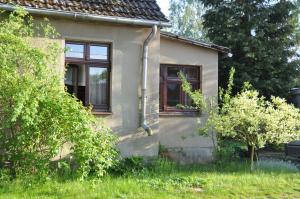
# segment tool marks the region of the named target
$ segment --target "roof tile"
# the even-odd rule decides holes
[[[151,20],[156,21],[169,22],[165,16],[161,11],[160,8],[156,2],[156,0],[0,0],[0,4],[11,4],[29,7],[39,9],[48,9],[60,11],[65,12],[75,12],[91,14],[105,16],[115,16],[129,18],[133,18]]]

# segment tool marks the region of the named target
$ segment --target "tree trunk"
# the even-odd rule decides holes
[[[254,159],[255,147],[253,144],[251,147],[251,171],[255,170],[254,169]]]

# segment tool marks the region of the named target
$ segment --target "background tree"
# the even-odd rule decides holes
[[[205,32],[203,28],[203,20],[202,16],[205,11],[203,4],[198,0],[170,0],[170,18],[169,16],[172,26],[172,28],[170,28],[170,31],[176,34],[184,36],[191,38],[196,39],[206,40]]]
[[[295,1],[283,0],[278,1],[264,0],[253,1],[251,0],[235,0],[231,1],[227,0],[201,0],[207,9],[204,19],[204,27],[207,31],[207,35],[211,41],[217,44],[229,47],[232,51],[233,57],[222,58],[220,62],[219,73],[219,82],[222,87],[226,86],[227,79],[230,67],[235,65],[237,73],[235,81],[235,91],[241,90],[244,81],[248,81],[259,91],[268,98],[272,95],[286,97],[290,88],[293,87],[294,79],[299,76],[299,65],[300,67],[299,57],[296,52],[296,48],[297,43],[296,36],[296,29],[298,22],[298,7]]]

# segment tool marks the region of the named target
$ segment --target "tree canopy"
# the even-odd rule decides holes
[[[169,30],[172,32],[179,35],[188,37],[190,38],[206,40],[205,34],[205,32],[203,28],[203,20],[202,15],[204,14],[205,10],[203,5],[200,1],[196,0],[170,0],[170,20],[172,24],[172,28]]]
[[[242,1],[238,0],[201,0],[207,10],[204,16],[204,27],[210,40],[217,44],[229,47],[232,51],[233,57],[223,57],[220,62],[219,73],[219,82],[222,87],[226,86],[227,79],[230,67],[233,66],[236,68],[235,91],[241,90],[244,81],[248,81],[262,94],[269,98],[272,95],[286,97],[291,87],[296,86],[294,81],[299,75],[299,68],[300,66],[299,57],[296,51],[297,44],[296,33],[296,29],[299,21],[298,16],[299,9],[296,1],[282,0],[278,1],[262,0],[253,1],[249,0]]]

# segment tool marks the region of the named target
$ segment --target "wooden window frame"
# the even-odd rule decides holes
[[[83,58],[78,58],[66,57],[65,55],[65,65],[74,64],[80,64],[84,65],[85,69],[85,84],[86,82],[85,91],[85,98],[84,102],[83,102],[85,106],[90,106],[89,91],[90,91],[89,84],[89,73],[90,67],[106,68],[107,70],[107,103],[102,105],[93,105],[93,107],[92,111],[97,114],[98,113],[107,113],[111,112],[110,102],[111,100],[110,90],[111,86],[111,43],[89,42],[75,41],[67,40],[64,45],[71,44],[77,44],[84,45],[84,53]],[[100,46],[107,47],[107,58],[106,60],[100,59],[90,59],[90,46]],[[74,79],[78,79],[78,73],[74,73],[73,71],[73,75],[76,74],[76,78]],[[75,96],[76,96],[76,91],[74,92]]]
[[[159,99],[160,104],[159,108],[161,114],[166,114],[166,115],[170,114],[179,115],[194,115],[198,113],[199,113],[199,111],[190,109],[183,109],[176,107],[172,107],[167,105],[167,94],[168,96],[167,89],[168,83],[177,83],[181,85],[181,83],[179,77],[173,78],[175,77],[168,77],[168,68],[171,67],[177,67],[182,71],[187,71],[185,70],[189,68],[192,69],[196,69],[198,74],[197,75],[197,79],[187,79],[191,84],[196,85],[196,89],[198,89],[202,90],[202,66],[200,65],[189,65],[169,64],[161,64],[160,67],[160,101]],[[180,87],[180,94],[179,101],[180,99],[180,104],[185,104],[185,94],[183,91],[181,86]]]

